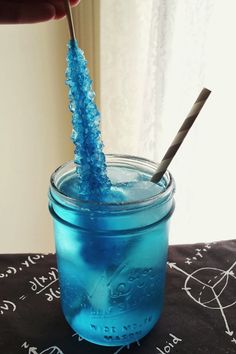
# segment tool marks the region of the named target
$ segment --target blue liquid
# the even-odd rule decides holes
[[[121,168],[114,166],[110,166],[108,172],[108,177],[111,182],[110,188],[102,193],[99,199],[100,202],[113,203],[119,203],[136,202],[143,199],[150,198],[154,195],[159,194],[165,187],[162,180],[158,184],[154,184],[150,182],[151,176],[145,172],[140,173],[129,168]],[[72,173],[62,180],[59,187],[60,191],[64,194],[72,198],[83,199],[87,199],[85,194],[81,193],[80,183],[80,179],[77,173]]]
[[[136,210],[128,207],[126,203],[134,202],[138,205],[140,200],[147,199],[162,192],[166,187],[164,183],[157,185],[151,183],[149,174],[126,168],[114,167],[108,167],[108,175],[112,182],[112,187],[109,194],[103,196],[105,203],[118,203],[120,211],[112,211],[101,205],[93,209],[88,210],[84,207],[72,210],[64,205],[51,204],[51,211],[54,217],[57,258],[58,262],[62,306],[65,317],[73,329],[82,337],[94,343],[107,346],[114,346],[125,345],[138,340],[147,334],[153,327],[159,318],[162,310],[163,302],[168,242],[168,220],[166,216],[173,208],[172,200],[151,203]],[[60,180],[58,188],[64,195],[79,199],[77,186],[78,178],[75,173],[70,173]]]

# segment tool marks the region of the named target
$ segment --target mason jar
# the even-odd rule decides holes
[[[52,174],[49,192],[49,208],[53,218],[57,261],[58,266],[62,309],[66,319],[75,332],[88,341],[105,346],[114,346],[127,345],[144,337],[156,324],[162,312],[164,297],[168,244],[169,222],[174,209],[174,198],[175,184],[171,175],[167,170],[160,183],[160,188],[153,188],[153,192],[148,194],[142,186],[131,201],[118,202],[103,202],[84,200],[77,196],[67,195],[62,187],[64,182],[72,180],[76,173],[76,165],[71,161],[61,166]],[[139,157],[115,155],[107,155],[107,169],[118,177],[127,170],[131,176],[136,173],[151,177],[155,172],[158,166],[153,162]]]

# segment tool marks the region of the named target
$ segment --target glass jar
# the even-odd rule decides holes
[[[107,346],[113,346],[126,345],[138,340],[147,334],[153,327],[159,319],[163,306],[168,245],[169,221],[174,209],[174,199],[175,183],[170,173],[166,172],[162,180],[162,189],[158,193],[140,198],[134,201],[118,203],[87,201],[71,197],[62,192],[61,184],[75,173],[75,166],[73,162],[69,162],[58,168],[52,175],[49,193],[49,208],[53,218],[62,307],[65,317],[72,328],[83,338],[94,343]],[[156,164],[148,160],[136,157],[116,155],[107,155],[107,162],[108,170],[115,167],[118,175],[122,170],[127,169],[152,176],[157,168]]]

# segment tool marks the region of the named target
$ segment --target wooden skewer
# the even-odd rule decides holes
[[[76,40],[75,31],[74,26],[72,13],[71,8],[69,1],[70,0],[64,0],[66,14],[69,28],[71,40]]]

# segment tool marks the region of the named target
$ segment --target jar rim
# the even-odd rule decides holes
[[[77,207],[79,206],[85,209],[89,209],[92,207],[106,207],[110,208],[117,207],[126,207],[130,208],[134,207],[138,205],[143,205],[150,204],[166,198],[173,195],[175,191],[175,182],[171,173],[167,170],[163,177],[165,180],[165,186],[164,190],[146,198],[138,199],[133,201],[117,202],[111,202],[90,200],[86,200],[78,198],[73,198],[68,196],[58,189],[56,179],[59,173],[69,168],[68,173],[75,169],[76,166],[73,160],[71,160],[63,164],[56,169],[52,174],[50,180],[50,186],[49,197],[54,199],[51,192],[57,196],[61,200],[65,203],[67,207]],[[158,164],[148,159],[141,157],[131,155],[115,154],[106,154],[107,162],[108,166],[113,164],[109,160],[113,160],[118,163],[120,161],[134,163],[146,166],[153,169],[153,175],[158,167]],[[64,174],[61,176],[65,176],[65,172]]]

